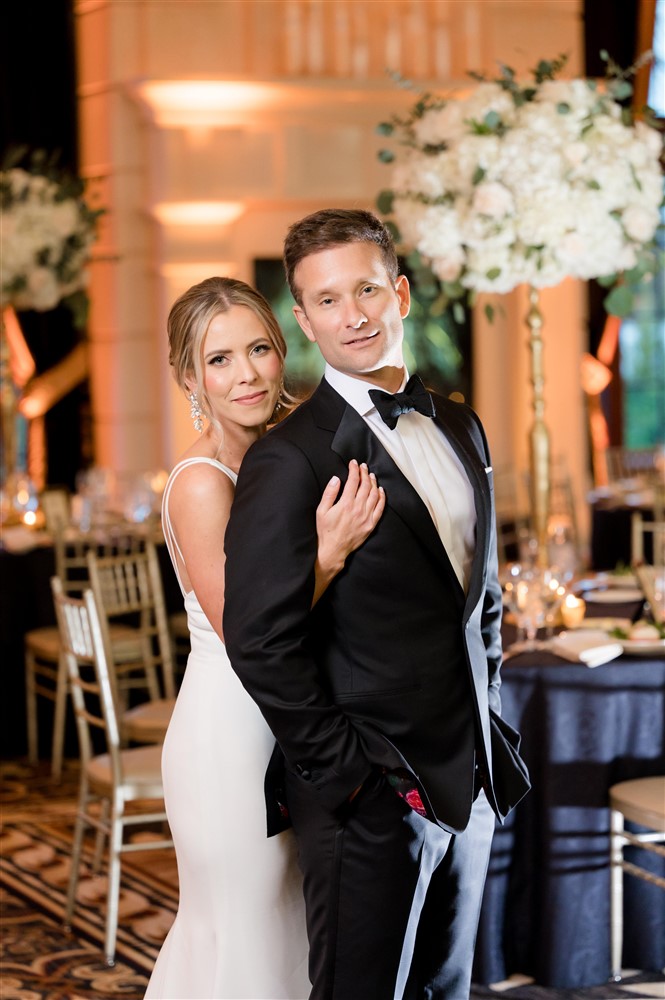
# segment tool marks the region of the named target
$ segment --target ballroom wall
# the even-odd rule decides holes
[[[279,257],[287,225],[307,212],[326,206],[373,208],[377,192],[389,184],[389,169],[376,160],[381,143],[374,125],[413,102],[413,95],[390,81],[385,68],[398,70],[421,86],[438,90],[468,86],[467,69],[493,73],[499,60],[523,72],[539,59],[569,53],[568,75],[583,74],[582,0],[335,0],[79,0],[75,4],[78,44],[81,169],[108,208],[92,268],[92,311],[90,329],[94,426],[97,461],[125,472],[170,465],[192,438],[187,406],[170,379],[164,328],[170,302],[189,284],[215,271],[252,281],[254,257]],[[495,465],[526,469],[530,408],[525,295],[522,289],[505,298],[491,327],[479,307],[474,319],[474,404],[487,426]],[[543,293],[547,418],[554,454],[564,454],[573,479],[583,522],[588,460],[585,412],[579,377],[580,357],[586,346],[585,291],[571,280]]]

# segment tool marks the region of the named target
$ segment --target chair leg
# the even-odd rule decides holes
[[[144,637],[142,642],[143,652],[144,674],[149,694],[150,700],[158,700],[161,695],[157,673],[155,666],[151,661],[153,656],[152,641],[151,639]]]
[[[83,837],[86,824],[85,814],[87,803],[87,789],[83,788],[80,793],[78,811],[75,826],[72,850],[71,867],[65,911],[65,925],[70,927],[73,914],[78,883]]]
[[[28,757],[29,763],[36,765],[38,761],[37,703],[36,697],[35,668],[35,657],[31,650],[26,650],[25,661],[26,696],[26,712]]]
[[[52,752],[52,764],[51,773],[54,781],[61,781],[64,749],[66,711],[68,687],[67,668],[65,658],[61,656],[58,663],[58,668],[53,729]]]
[[[121,852],[124,826],[122,814],[118,814],[117,804],[113,803],[112,811],[111,828],[109,840],[109,859],[107,905],[106,937],[105,941],[106,961],[109,966],[115,965],[115,949],[117,932],[119,908]]]
[[[615,981],[621,981],[622,963],[623,929],[623,842],[624,822],[622,814],[615,810],[611,810],[610,815],[610,931],[611,957],[611,978]]]
[[[100,825],[97,829],[95,840],[95,846],[93,860],[92,869],[95,874],[99,872],[102,861],[108,827],[109,812],[110,804],[108,799],[103,799],[100,808]]]

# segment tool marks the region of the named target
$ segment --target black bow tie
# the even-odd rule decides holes
[[[391,429],[395,428],[400,415],[415,410],[428,417],[435,417],[435,408],[431,395],[426,389],[420,377],[415,373],[409,379],[403,392],[391,394],[379,389],[369,390],[368,394],[386,425]]]

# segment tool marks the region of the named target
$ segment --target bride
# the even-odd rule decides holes
[[[261,715],[229,665],[221,631],[224,596],[224,538],[237,475],[244,454],[278,412],[291,410],[296,402],[284,389],[283,374],[286,344],[268,303],[251,287],[234,279],[213,277],[190,288],[173,304],[168,321],[170,360],[177,383],[187,393],[196,430],[206,428],[173,469],[163,497],[163,530],[184,598],[191,638],[191,653],[164,745],[162,765],[167,813],[176,849],[180,896],[178,913],[160,952],[145,995],[146,999],[300,1000],[308,996],[307,945],[301,883],[290,829],[268,839],[262,782],[275,741]],[[368,469],[352,461],[344,490],[336,476],[326,485],[316,515],[318,554],[312,577],[312,599],[315,603],[351,553],[370,534],[383,512],[385,496]],[[266,579],[282,570],[266,551],[263,571]],[[279,518],[279,497],[274,498],[274,517]]]

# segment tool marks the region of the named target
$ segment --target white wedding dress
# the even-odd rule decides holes
[[[307,944],[301,878],[297,868],[295,842],[290,830],[267,839],[263,776],[275,742],[263,718],[231,668],[224,644],[209,624],[193,591],[183,591],[191,636],[191,652],[163,748],[162,766],[167,814],[176,848],[180,897],[178,913],[158,957],[145,996],[147,1000],[305,1000],[311,989],[307,975]],[[167,511],[171,484],[182,469],[193,462],[209,462],[236,482],[236,475],[216,460],[188,459],[175,467],[165,490],[162,513],[164,533],[179,582],[175,540]]]

